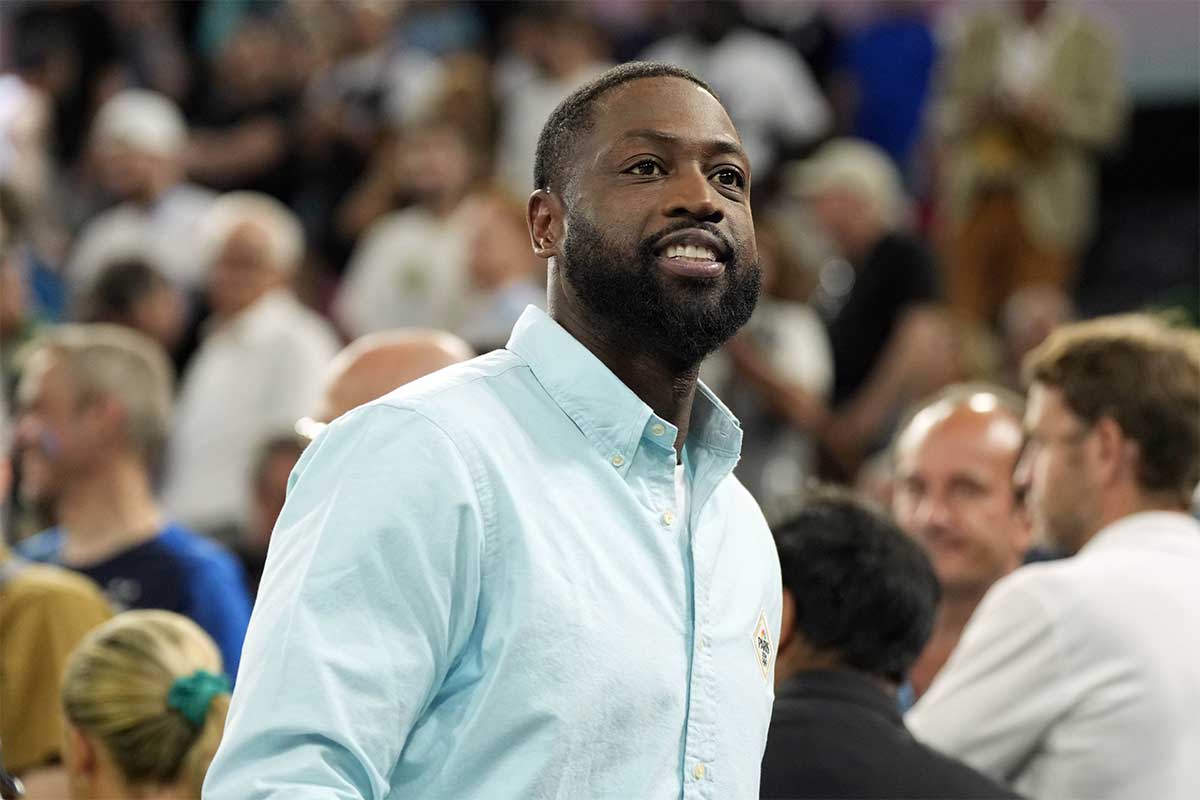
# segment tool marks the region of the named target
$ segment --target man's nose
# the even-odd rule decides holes
[[[943,498],[931,493],[922,498],[917,508],[916,521],[919,530],[925,531],[950,529],[951,525],[952,514],[948,505]]]
[[[713,222],[721,221],[724,215],[718,204],[716,190],[704,172],[697,167],[680,169],[669,182],[670,192],[667,199],[665,214],[669,217],[690,217],[700,221]]]

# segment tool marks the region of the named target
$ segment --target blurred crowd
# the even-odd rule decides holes
[[[1013,475],[1025,441],[1022,362],[1051,332],[1080,316],[1074,294],[1097,231],[1098,171],[1128,137],[1132,110],[1114,31],[1082,7],[1060,2],[864,4],[607,0],[503,3],[384,0],[207,0],[200,2],[9,0],[0,9],[0,417],[6,456],[0,585],[5,607],[1,761],[17,773],[66,759],[78,792],[173,779],[194,787],[216,742],[182,745],[166,727],[155,765],[104,732],[109,709],[93,709],[105,671],[81,666],[131,636],[168,663],[144,691],[221,696],[215,675],[236,677],[240,647],[289,475],[311,437],[344,411],[445,366],[503,345],[524,307],[545,304],[545,266],[533,256],[524,216],[538,134],[561,99],[614,63],[637,59],[679,63],[713,86],[732,116],[752,162],[754,213],[764,273],[764,297],[744,332],[702,366],[701,376],[739,417],[746,434],[737,474],[779,529],[785,583],[820,584],[804,575],[832,543],[795,541],[797,499],[814,480],[843,484],[886,507],[927,552],[933,567],[894,555],[935,588],[911,602],[930,624],[886,669],[868,658],[861,670],[886,675],[909,706],[932,685],[989,587],[1023,563],[1056,554],[1035,539]],[[17,577],[61,598],[18,626]],[[817,503],[850,504],[850,527],[881,531],[890,524],[835,493]],[[947,785],[983,790],[945,764]],[[82,637],[61,696],[56,677]],[[159,609],[117,619],[83,638],[115,611]],[[1196,298],[1183,293],[1178,313],[1195,318]],[[925,495],[954,496],[950,512]]]

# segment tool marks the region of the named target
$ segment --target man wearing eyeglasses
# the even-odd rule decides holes
[[[917,737],[1034,797],[1187,799],[1200,796],[1200,585],[1200,523],[1185,513],[1200,475],[1200,332],[1173,330],[1150,317],[1127,315],[1063,327],[1030,355],[1024,367],[1031,386],[1025,420],[1027,440],[1017,479],[1026,485],[1035,527],[1071,558],[1023,567],[995,584],[978,608],[948,664],[907,719]]]

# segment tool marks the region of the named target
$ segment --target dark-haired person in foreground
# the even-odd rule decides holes
[[[750,168],[736,132],[718,99],[690,73],[663,65],[631,64],[610,70],[563,101],[548,120],[539,144],[528,218],[533,250],[549,264],[549,315],[531,307],[519,320],[506,348],[420,379],[337,419],[304,451],[274,533],[225,737],[206,784],[206,799],[271,798],[743,798],[755,796],[773,696],[772,677],[781,603],[777,556],[761,511],[732,474],[741,443],[740,425],[696,377],[700,360],[732,336],[751,314],[761,283],[749,203]]]
[[[762,772],[761,797],[879,800],[1013,798],[1017,795],[968,767],[917,742],[906,729],[898,711],[896,693],[931,632],[940,591],[936,574],[922,548],[884,515],[846,492],[823,489],[814,491],[799,511],[774,529],[783,577],[782,625],[775,677],[777,696]]]

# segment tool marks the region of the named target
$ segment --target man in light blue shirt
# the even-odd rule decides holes
[[[759,771],[770,715],[781,600],[779,566],[770,534],[755,502],[732,475],[742,439],[737,421],[695,377],[699,362],[747,321],[758,295],[759,273],[749,203],[749,166],[728,116],[712,92],[688,72],[664,65],[632,64],[614,68],[564,101],[547,122],[539,147],[528,220],[535,253],[549,260],[549,315],[530,307],[519,321],[506,348],[424,378],[337,419],[314,441],[296,467],[272,543],[223,742],[210,771],[203,796],[212,800],[266,798],[757,798]]]

